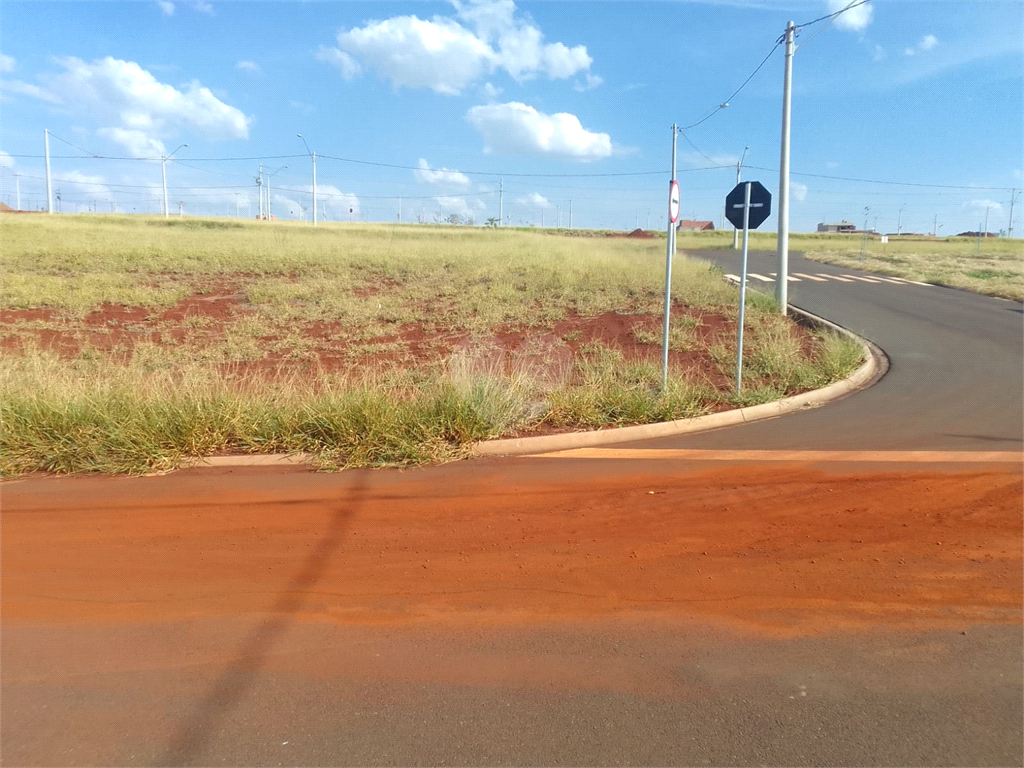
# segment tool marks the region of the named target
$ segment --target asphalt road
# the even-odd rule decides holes
[[[848,450],[928,450],[1021,451],[1024,432],[1024,321],[1021,304],[945,287],[893,283],[865,272],[809,261],[798,254],[790,253],[789,276],[806,275],[789,282],[789,303],[847,328],[880,346],[890,358],[888,374],[872,387],[838,403],[773,420],[710,432],[627,445],[621,447],[738,448]],[[741,251],[697,251],[692,256],[719,265],[727,274],[741,274]],[[747,271],[770,279],[778,267],[775,253],[751,252]],[[747,285],[774,293],[775,283],[751,278]],[[844,276],[850,275],[877,280],[870,283]]]
[[[73,492],[76,505],[118,521],[160,501],[184,516],[215,516],[227,508],[273,509],[270,519],[309,513],[355,525],[366,513],[346,479],[270,480],[265,492],[248,491],[238,475],[223,471],[129,482],[139,508],[111,508],[105,488],[119,481],[29,481],[5,487],[3,605],[38,599],[47,612],[34,619],[6,609],[2,629],[2,707],[0,760],[13,765],[1022,765],[1024,708],[1021,625],[971,613],[970,595],[946,616],[939,605],[919,627],[886,624],[899,602],[869,601],[855,608],[881,617],[875,628],[804,632],[800,620],[843,607],[829,592],[798,604],[791,633],[776,612],[773,633],[748,631],[693,615],[638,611],[582,620],[518,620],[480,602],[485,620],[461,626],[428,613],[411,622],[300,620],[297,614],[332,571],[358,555],[353,531],[323,529],[319,544],[264,561],[259,549],[244,562],[301,575],[302,592],[284,575],[279,590],[265,595],[266,611],[210,610],[209,605],[251,601],[258,584],[231,578],[231,561],[284,530],[222,525],[210,549],[157,531],[110,543],[111,529],[69,529],[59,510]],[[888,352],[892,369],[875,387],[828,406],[746,426],[622,447],[645,448],[1020,451],[1022,446],[1022,306],[941,287],[823,278],[790,284],[790,302],[865,335]],[[407,473],[410,482],[451,493],[460,509],[494,502],[499,487],[512,504],[574,527],[589,503],[610,504],[612,519],[633,519],[643,503],[621,490],[646,467],[643,488],[655,488],[659,473],[669,486],[707,470],[701,462],[528,459],[469,462]],[[222,558],[225,577],[197,595],[194,617],[153,579],[145,602],[107,576],[118,555],[67,571],[76,584],[105,583],[104,590],[81,598],[35,593],[47,579],[30,566],[12,573],[12,498],[15,514],[29,516],[69,549],[80,539],[98,552],[142,552],[133,568],[177,574]],[[984,555],[966,550],[936,561],[935,578],[952,585]],[[857,519],[857,493],[820,507],[837,530]],[[814,578],[786,560],[777,568],[783,587],[814,591]],[[862,274],[791,256],[790,273],[837,276]],[[1006,530],[996,540],[1018,572],[991,577],[992,589],[1020,588],[1019,552],[1006,554]],[[907,468],[892,463],[850,483],[896,485]],[[900,580],[900,544],[886,535],[876,545],[891,558],[876,567]],[[827,499],[821,470],[788,469],[778,492],[807,476]],[[682,506],[701,517],[700,489],[686,485]],[[735,483],[718,480],[723,493],[743,494],[744,466],[735,464]],[[738,256],[706,252],[699,254],[738,274]],[[750,270],[769,278],[772,257],[754,253]],[[715,574],[742,573],[746,559],[724,560]],[[974,510],[957,510],[984,541],[986,533]],[[921,579],[906,586],[925,598],[939,587]],[[926,512],[936,522],[952,513],[939,499]],[[531,497],[531,484],[544,482],[556,490]],[[471,479],[492,489],[475,497],[467,489]],[[697,558],[679,562],[679,569],[709,568]],[[712,522],[730,508],[713,506],[703,516]],[[375,501],[384,514],[401,493]],[[697,591],[674,599],[700,601],[711,598]],[[845,586],[855,596],[860,576],[850,575]],[[865,553],[851,540],[847,560]],[[836,562],[833,578],[843,581],[844,565]]]

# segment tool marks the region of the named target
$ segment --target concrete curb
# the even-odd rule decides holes
[[[848,377],[823,388],[769,403],[688,419],[645,425],[534,437],[495,440],[476,443],[472,449],[474,456],[503,456],[550,452],[701,432],[770,418],[835,401],[873,384],[888,372],[889,362],[885,352],[871,342],[832,322],[790,305],[789,310],[804,324],[817,327],[827,327],[855,339],[862,345],[867,359],[864,364]]]
[[[829,328],[857,340],[863,346],[867,360],[851,376],[820,389],[772,402],[693,418],[645,425],[533,437],[485,441],[473,444],[472,453],[478,456],[505,456],[552,452],[700,432],[771,418],[832,402],[872,385],[887,372],[890,363],[884,351],[869,341],[834,323],[790,305],[789,310],[803,324],[820,328]],[[186,462],[181,468],[198,467],[261,467],[307,465],[311,463],[311,456],[300,454],[256,454],[205,457]]]

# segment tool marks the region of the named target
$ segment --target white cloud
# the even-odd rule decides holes
[[[16,164],[14,159],[6,151],[0,150],[0,168],[4,168],[13,169]]]
[[[244,60],[237,62],[236,67],[237,69],[258,74],[262,74],[262,68],[256,63],[251,61]]]
[[[467,113],[467,119],[484,137],[484,152],[491,154],[554,156],[586,161],[607,157],[612,154],[612,144],[609,134],[592,132],[584,129],[576,116],[568,113],[548,115],[520,102],[510,102],[505,104],[474,106]]]
[[[14,71],[15,67],[15,59],[7,54],[0,53],[0,73],[5,73]]]
[[[904,52],[906,56],[911,56],[931,50],[938,45],[938,40],[935,35],[929,34],[923,37],[915,46],[906,48]]]
[[[872,53],[872,59],[877,62],[885,59],[887,54],[884,48],[880,45],[875,44]]]
[[[486,206],[481,199],[450,196],[438,196],[433,199],[439,213],[443,216],[457,214],[463,217],[472,217],[477,213],[485,210]]]
[[[589,73],[585,73],[584,81],[575,83],[574,90],[582,92],[591,90],[600,86],[603,82],[603,78]]]
[[[173,15],[175,11],[175,7],[173,3],[168,0],[157,0],[157,4],[164,15],[169,16]]]
[[[318,207],[327,211],[328,217],[337,220],[343,218],[348,219],[350,207],[354,216],[358,216],[361,210],[359,198],[355,194],[344,192],[335,186],[328,184],[318,184],[317,189]],[[304,187],[311,196],[312,185]]]
[[[835,23],[838,28],[858,31],[866,28],[872,20],[873,10],[870,3],[865,3],[850,9],[837,17]],[[830,13],[837,13],[858,0],[828,0],[828,9]]]
[[[19,91],[58,105],[77,117],[90,116],[100,122],[117,125],[101,129],[101,133],[133,151],[142,151],[143,146],[155,147],[183,130],[195,130],[210,138],[248,138],[249,119],[240,110],[223,102],[199,82],[194,81],[182,90],[161,82],[137,63],[107,57],[89,63],[72,56],[55,60],[65,71],[39,77],[45,88],[23,84]]]
[[[569,47],[562,43],[545,43],[542,32],[529,21],[516,17],[515,4],[509,0],[493,2],[461,2],[455,0],[456,18],[438,16],[423,20],[416,16],[397,16],[338,32],[336,48],[321,48],[317,58],[335,63],[347,78],[358,74],[358,59],[398,86],[429,88],[439,93],[455,95],[486,74],[502,69],[517,81],[527,80],[542,74],[554,79],[564,79],[588,69],[592,61],[584,45]]]
[[[503,92],[503,88],[495,87],[491,82],[486,82],[481,88],[482,93],[487,100],[494,101]]]
[[[808,188],[806,185],[796,182],[792,182],[790,186],[790,190],[795,201],[805,201],[807,196]]]
[[[193,0],[188,4],[195,10],[213,16],[215,13],[213,7],[210,3],[203,0]]]
[[[318,50],[317,59],[331,64],[336,67],[342,76],[346,81],[351,80],[362,73],[362,69],[358,62],[349,54],[336,48],[332,48],[321,45]]]
[[[143,131],[119,128],[102,128],[98,130],[98,134],[113,141],[126,149],[132,156],[141,158],[146,157],[158,157],[166,152],[166,148],[163,142],[150,136]]]
[[[4,82],[3,95],[14,94],[18,94],[25,95],[54,104],[59,103],[59,99],[49,92],[39,86],[21,81],[15,80],[8,80]]]
[[[66,170],[54,175],[54,186],[63,186],[66,190],[68,185],[88,195],[92,198],[107,201],[113,200],[113,193],[107,185],[105,178],[102,176],[85,174],[76,170]]]
[[[535,192],[521,197],[514,201],[518,204],[546,207],[550,206],[548,199],[538,193]]]
[[[1002,205],[998,202],[985,199],[973,200],[966,204],[964,207],[983,215],[986,211],[990,211],[990,214],[1002,214],[1003,210]]]
[[[462,187],[469,187],[470,181],[466,175],[458,171],[444,168],[431,169],[426,159],[420,158],[418,162],[418,168],[413,171],[413,175],[418,182],[434,185],[442,185]]]

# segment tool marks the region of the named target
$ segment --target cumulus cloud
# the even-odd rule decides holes
[[[484,97],[490,101],[494,101],[502,93],[503,89],[495,86],[490,82],[486,82],[481,88],[481,92],[484,96]]]
[[[317,55],[317,59],[328,63],[334,66],[339,72],[345,80],[351,80],[361,74],[362,68],[356,60],[349,54],[336,48],[320,46]]]
[[[0,150],[0,168],[13,169],[16,164],[14,159],[6,151]]]
[[[214,9],[212,5],[204,0],[192,0],[189,4],[193,9],[199,12],[205,13],[212,16],[215,15]]]
[[[487,74],[502,69],[519,82],[543,75],[553,79],[565,79],[588,69],[592,61],[584,45],[569,47],[560,42],[546,44],[543,34],[532,22],[517,16],[515,4],[511,0],[481,1],[475,2],[454,2],[456,16],[421,19],[414,15],[393,17],[339,32],[333,48],[321,47],[317,58],[334,64],[348,80],[361,72],[360,61],[397,86],[428,88],[442,94],[457,94]]]
[[[0,53],[0,73],[5,73],[12,72],[15,68],[15,59],[7,54]]]
[[[484,136],[484,152],[492,154],[552,156],[585,161],[603,158],[612,155],[612,144],[609,134],[592,132],[584,129],[576,116],[568,113],[544,114],[527,105],[517,101],[503,104],[474,106],[467,113],[467,120]]]
[[[257,63],[247,60],[244,60],[237,62],[236,67],[237,69],[258,74],[262,74],[262,68]]]
[[[21,83],[17,91],[52,103],[79,117],[87,116],[107,125],[99,132],[140,156],[150,156],[153,148],[184,130],[195,130],[210,138],[248,138],[249,119],[238,109],[223,102],[199,82],[194,81],[182,90],[161,82],[135,62],[120,60],[109,56],[89,63],[73,56],[56,59],[64,72],[40,76],[43,88]]]
[[[169,16],[173,15],[175,11],[175,7],[173,3],[168,0],[157,0],[157,4],[161,11],[164,15]]]
[[[536,192],[517,198],[515,202],[519,204],[544,207],[548,207],[550,204],[547,198]]]
[[[923,37],[915,46],[906,48],[904,52],[906,56],[911,56],[928,51],[936,47],[938,40],[934,34],[928,34]]]
[[[113,199],[113,194],[103,176],[86,174],[76,170],[65,170],[60,173],[55,182],[67,188],[69,186],[99,200],[109,201]]]
[[[413,171],[413,175],[418,182],[439,186],[448,186],[467,187],[471,184],[469,178],[461,172],[444,168],[431,169],[426,159],[420,158],[418,162],[418,168]]]
[[[835,25],[840,28],[857,31],[865,29],[871,22],[873,14],[873,10],[870,3],[865,3],[852,8],[836,17]],[[828,0],[828,9],[830,13],[839,12],[858,0]]]
[[[443,216],[447,216],[453,214],[457,214],[463,217],[472,217],[476,214],[486,209],[485,203],[481,200],[477,198],[471,198],[451,196],[439,196],[432,199],[437,207],[437,212]]]
[[[1002,205],[998,202],[984,199],[973,200],[966,204],[967,209],[983,214],[986,210],[993,214],[1000,214],[1004,211]]]
[[[574,85],[574,89],[581,92],[591,90],[600,86],[603,82],[603,78],[592,74],[588,72],[585,75],[583,81],[579,81]]]
[[[791,182],[790,189],[793,199],[797,201],[805,201],[807,196],[808,188],[806,185],[796,182]]]

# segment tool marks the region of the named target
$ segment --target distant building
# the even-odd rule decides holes
[[[683,220],[681,219],[677,221],[677,231],[711,231],[715,230],[714,222],[710,221],[703,221]]]
[[[956,237],[968,237],[972,238],[989,237],[999,237],[996,233],[991,232],[971,231],[957,233]]]
[[[852,233],[856,232],[856,225],[846,220],[836,223],[819,223],[817,226],[817,233]]]

